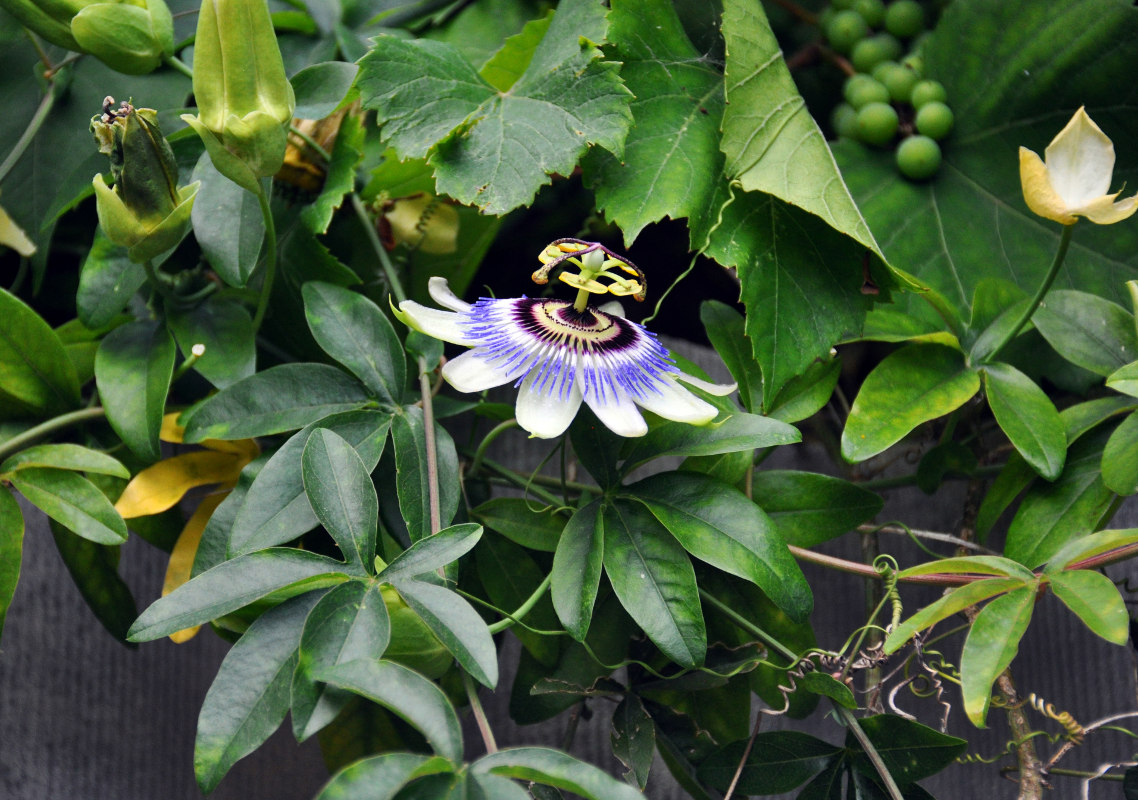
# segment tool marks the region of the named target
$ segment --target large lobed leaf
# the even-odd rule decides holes
[[[428,40],[409,41],[391,36],[377,37],[374,48],[361,60],[358,85],[365,106],[380,111],[384,135],[402,158],[430,156],[439,191],[496,215],[529,203],[553,173],[570,174],[590,143],[619,155],[630,124],[629,93],[620,80],[615,63],[603,61],[595,44],[605,40],[605,10],[597,0],[569,0],[561,4],[523,74],[507,91],[501,92],[475,71],[455,46]]]

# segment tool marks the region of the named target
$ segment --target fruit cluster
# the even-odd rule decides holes
[[[924,8],[915,0],[895,0],[887,5],[881,0],[833,0],[819,20],[827,42],[834,51],[846,57],[854,72],[847,79],[843,87],[844,100],[835,107],[830,121],[837,135],[855,139],[872,146],[885,147],[897,143],[895,158],[899,171],[911,180],[931,178],[939,168],[942,156],[938,142],[951,132],[954,122],[953,112],[946,103],[945,89],[940,83],[922,78],[923,61],[920,50],[926,32]],[[904,43],[908,44],[908,53],[904,55]]]

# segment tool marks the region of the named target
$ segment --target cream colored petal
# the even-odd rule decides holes
[[[706,424],[716,417],[718,410],[710,404],[694,395],[679,385],[673,377],[666,377],[658,393],[639,398],[635,401],[643,407],[666,419],[698,425]]]
[[[1113,143],[1092,120],[1081,107],[1045,150],[1045,160],[1052,187],[1068,207],[1082,206],[1109,192],[1115,160]]]
[[[1138,195],[1120,201],[1116,201],[1117,194],[1101,197],[1079,209],[1072,209],[1072,213],[1084,216],[1091,221],[1098,224],[1112,224],[1128,218],[1138,211]]]
[[[533,385],[537,377],[536,369],[526,379],[520,388],[516,408],[516,418],[519,426],[536,438],[553,438],[562,434],[568,428],[579,409],[582,399],[580,391],[575,383],[566,398],[562,399],[559,394],[535,390]]]
[[[1033,213],[1066,225],[1073,224],[1078,220],[1068,212],[1065,203],[1052,187],[1047,168],[1036,153],[1021,146],[1019,152],[1021,186],[1026,204]]]
[[[438,304],[455,312],[464,312],[470,309],[471,305],[463,301],[454,294],[445,278],[436,276],[430,278],[428,284],[428,291],[430,295]]]
[[[647,433],[647,425],[632,398],[622,392],[610,392],[606,393],[604,401],[597,398],[587,398],[586,402],[603,424],[615,433],[624,437],[640,437]]]
[[[679,372],[672,376],[675,379],[696,387],[710,394],[717,396],[726,396],[737,390],[737,384],[733,383],[727,384],[718,384],[709,382],[683,372]]]
[[[10,247],[22,256],[29,257],[34,254],[36,247],[19,226],[15,223],[4,209],[0,206],[0,245]]]
[[[446,363],[442,369],[442,377],[457,390],[466,393],[479,392],[506,384],[512,380],[507,371],[493,365],[479,353],[471,351],[462,354]]]
[[[433,309],[409,300],[400,302],[396,315],[403,323],[416,330],[438,339],[460,345],[473,346],[476,342],[465,334],[458,324],[461,315],[453,312]]]

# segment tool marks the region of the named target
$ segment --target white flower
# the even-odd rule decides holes
[[[1109,194],[1115,160],[1114,148],[1111,141],[1081,107],[1048,146],[1043,160],[1034,152],[1023,147],[1019,149],[1021,182],[1025,201],[1033,213],[1066,225],[1075,224],[1079,215],[1099,224],[1111,224],[1127,218],[1138,210],[1138,196],[1116,201],[1121,191]]]
[[[679,371],[666,350],[645,327],[625,319],[617,302],[576,312],[572,302],[550,299],[482,299],[472,305],[457,298],[443,278],[433,277],[428,284],[432,299],[452,311],[435,310],[409,300],[399,303],[398,317],[408,326],[441,340],[473,348],[443,365],[442,376],[460,392],[478,392],[512,382],[520,388],[516,409],[517,423],[535,437],[556,438],[569,427],[583,400],[606,426],[621,436],[643,436],[648,429],[637,405],[668,419],[700,425],[714,420],[717,409],[678,384],[679,380],[717,395],[729,394],[736,386],[711,384]]]

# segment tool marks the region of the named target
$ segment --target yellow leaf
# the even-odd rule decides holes
[[[176,505],[191,488],[212,484],[234,484],[248,459],[231,453],[202,450],[176,456],[159,462],[138,473],[128,484],[114,507],[126,519],[159,513]]]
[[[171,553],[162,590],[162,596],[166,596],[189,580],[199,544],[206,525],[219,504],[228,496],[229,491],[221,491],[205,497],[185,525]],[[172,633],[169,638],[176,643],[183,643],[196,635],[201,626],[196,626]]]
[[[177,420],[182,412],[172,412],[163,416],[159,437],[163,441],[174,443],[182,443],[184,435],[184,426],[178,425]]]

